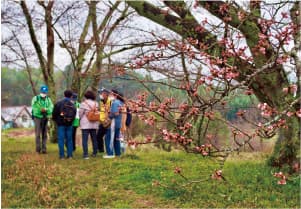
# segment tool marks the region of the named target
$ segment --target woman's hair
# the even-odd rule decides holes
[[[124,103],[125,101],[123,94],[119,92],[119,94],[117,94],[117,99],[118,99],[122,102]]]
[[[95,100],[96,98],[96,97],[93,91],[88,90],[87,92],[86,90],[86,93],[84,95],[85,98],[88,99]]]
[[[122,93],[115,89],[112,89],[111,91],[115,96],[116,94],[117,99],[124,103],[125,101],[124,97]]]

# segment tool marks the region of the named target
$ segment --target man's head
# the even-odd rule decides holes
[[[45,98],[47,96],[48,92],[48,86],[46,85],[42,85],[40,88],[40,93],[41,97]]]
[[[73,94],[74,93],[70,90],[65,90],[64,92],[64,96],[67,98],[71,98]]]
[[[100,95],[100,99],[102,99],[106,100],[108,97],[110,93],[109,90],[108,90],[104,88],[102,88],[102,89],[98,91]]]

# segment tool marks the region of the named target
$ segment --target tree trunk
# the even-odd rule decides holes
[[[287,119],[287,122],[288,128],[282,128],[279,130],[279,134],[275,145],[273,154],[272,155],[269,160],[269,164],[273,166],[276,166],[282,168],[288,167],[290,172],[294,172],[298,171],[294,167],[299,164],[299,168],[300,166],[300,122],[297,117],[292,117]]]
[[[54,3],[53,1],[49,1],[48,5],[45,8],[45,17],[47,37],[47,58],[46,71],[48,75],[48,81],[49,91],[50,89],[49,95],[54,104],[56,102],[55,83],[53,75],[54,75],[54,34],[52,26],[52,14],[51,14]],[[54,123],[51,119],[50,123],[49,134],[51,142],[55,143],[58,141],[57,136],[57,128]]]

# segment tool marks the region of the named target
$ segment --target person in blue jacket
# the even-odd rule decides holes
[[[105,138],[105,146],[107,155],[103,156],[103,158],[113,158],[116,156],[120,156],[121,154],[120,143],[119,139],[121,124],[122,115],[121,114],[121,108],[124,104],[124,102],[123,95],[119,92],[117,90],[113,89],[110,94],[110,98],[112,102],[112,103],[109,115],[110,119],[112,119],[112,122],[110,127],[107,131]]]

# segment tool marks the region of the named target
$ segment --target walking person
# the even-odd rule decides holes
[[[99,125],[99,115],[97,121],[92,121],[88,119],[87,115],[91,110],[96,109],[98,110],[98,103],[95,101],[96,97],[94,93],[92,91],[88,90],[84,95],[85,99],[80,105],[79,112],[80,123],[80,127],[82,131],[82,138],[83,154],[83,158],[85,159],[89,159],[88,152],[88,139],[89,135],[91,136],[92,146],[93,150],[92,157],[96,157],[97,151],[97,146],[96,131]]]
[[[106,134],[111,124],[111,122],[108,115],[110,110],[111,105],[111,101],[108,97],[110,92],[109,91],[109,90],[102,88],[99,92],[100,100],[99,104],[100,114],[100,121],[97,134],[97,147],[99,152],[102,153],[104,152],[104,137]]]
[[[78,127],[80,122],[79,115],[79,110],[80,104],[77,99],[78,99],[78,97],[76,93],[73,93],[72,97],[71,98],[72,102],[74,102],[74,105],[76,109],[76,115],[74,121],[73,119],[72,128],[73,126],[72,131],[72,135],[73,151],[77,150],[76,149],[76,133],[77,127]]]
[[[55,121],[58,127],[57,132],[58,130],[58,138],[59,156],[60,160],[65,158],[64,144],[68,145],[67,146],[67,158],[72,158],[73,147],[72,136],[73,127],[72,124],[75,118],[76,114],[76,109],[71,99],[72,95],[73,94],[71,90],[65,90],[64,93],[65,98],[61,100],[55,104],[54,109],[52,115],[53,120]]]
[[[115,156],[119,156],[121,155],[121,151],[119,138],[121,125],[121,120],[122,118],[121,113],[121,109],[123,105],[124,100],[123,99],[123,95],[116,90],[113,89],[110,95],[111,99],[112,99],[112,103],[110,111],[109,116],[112,120],[110,128],[107,132],[106,134],[105,141],[107,155],[103,156],[103,158],[114,158]]]
[[[35,127],[35,136],[36,152],[39,153],[46,154],[47,152],[46,141],[47,143],[47,127],[48,119],[51,118],[52,113],[53,109],[53,104],[50,98],[47,96],[48,92],[48,86],[44,85],[42,85],[40,89],[40,94],[33,97],[31,104],[32,106],[32,116],[34,121]],[[42,147],[41,144],[41,137],[42,139]]]

